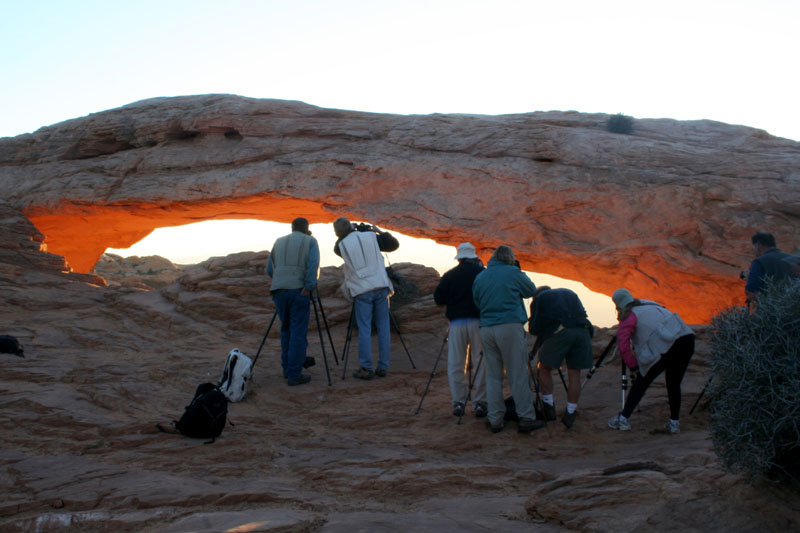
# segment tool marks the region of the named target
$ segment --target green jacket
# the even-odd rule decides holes
[[[490,259],[487,268],[476,277],[472,287],[474,301],[480,312],[480,327],[512,323],[525,323],[528,319],[522,298],[531,298],[536,291],[536,287],[526,274],[514,265],[510,265],[496,259]]]

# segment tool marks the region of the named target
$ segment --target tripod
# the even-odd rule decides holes
[[[351,307],[351,311],[348,326],[345,343],[342,353],[343,368],[342,379],[345,380],[347,365],[347,360],[349,353],[355,321],[355,300]],[[406,353],[413,369],[417,369],[415,365],[398,327],[397,322],[392,311],[389,309],[390,325],[393,325],[397,334],[400,339]]]
[[[603,366],[604,361],[608,354],[612,353],[612,357],[609,361],[613,360],[613,355],[616,351],[616,337],[614,336],[598,358],[596,362],[587,374],[581,387],[584,388],[589,380],[592,378],[597,369]],[[614,352],[610,351],[614,348]]]
[[[691,415],[708,389],[713,379],[713,372],[712,374],[708,379],[703,389],[699,395],[696,401],[691,409],[689,413]]]
[[[527,365],[529,373],[529,376],[534,385],[535,394],[534,407],[537,419],[544,420],[545,426],[547,423],[547,419],[544,413],[543,401],[541,396],[540,385],[535,373],[531,365],[532,361],[536,356],[543,342],[540,337],[537,337],[533,347],[529,353],[529,357]]]
[[[329,385],[332,385],[322,332],[319,321],[318,308],[322,315],[325,327],[334,357],[338,366],[338,359],[336,359],[336,354],[335,349],[320,297],[317,288],[311,298],[311,303],[313,304],[317,327],[319,334],[322,353]],[[251,365],[251,371],[259,357],[267,338],[278,315],[278,311],[276,309],[264,335]]]
[[[429,387],[434,376],[437,367],[445,346],[448,341],[448,334],[445,334],[443,341],[435,361],[427,383],[419,404],[414,414],[418,416],[420,409],[429,389]]]

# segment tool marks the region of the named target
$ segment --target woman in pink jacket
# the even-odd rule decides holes
[[[619,288],[611,295],[617,309],[619,322],[617,334],[617,343],[619,351],[626,365],[633,371],[635,379],[622,411],[607,422],[610,428],[629,431],[631,427],[628,420],[644,395],[645,391],[659,374],[664,372],[670,409],[670,418],[665,426],[668,432],[674,434],[680,431],[681,382],[694,351],[695,336],[691,329],[675,314],[655,302],[635,299],[627,289]]]

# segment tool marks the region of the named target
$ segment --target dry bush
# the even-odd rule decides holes
[[[716,453],[729,469],[746,473],[752,478],[763,476],[771,479],[800,481],[800,282],[768,283],[758,297],[756,309],[752,313],[744,308],[732,308],[715,317],[712,322],[712,369],[714,377],[712,392],[712,437]]]

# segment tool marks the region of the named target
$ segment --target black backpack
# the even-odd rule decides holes
[[[23,347],[16,338],[10,335],[0,335],[0,352],[13,354],[24,358],[24,351]]]
[[[185,412],[178,421],[174,423],[176,429],[185,436],[196,438],[207,438],[212,439],[206,443],[213,443],[216,437],[220,435],[227,421],[227,412],[228,400],[215,384],[209,383],[198,384],[192,403],[185,407]]]

